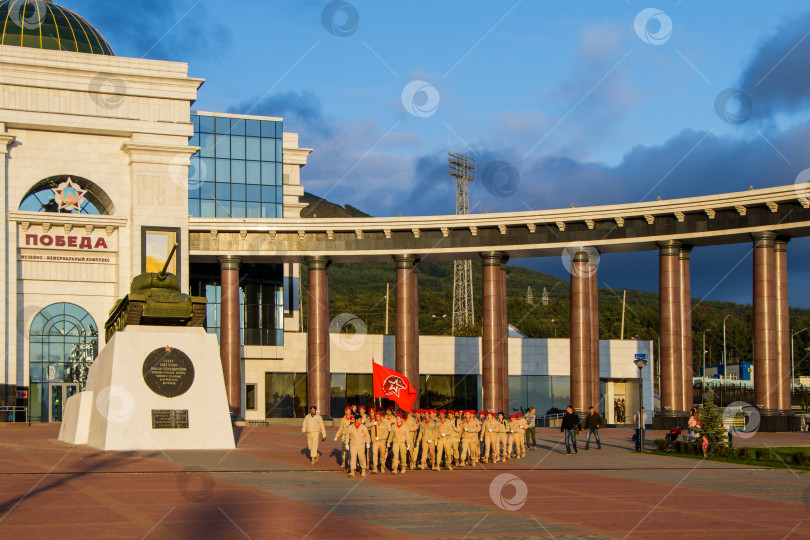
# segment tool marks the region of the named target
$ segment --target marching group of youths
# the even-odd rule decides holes
[[[535,429],[535,409],[531,407],[525,415],[513,414],[507,418],[503,413],[425,409],[421,409],[408,413],[395,411],[393,407],[366,410],[362,405],[357,411],[347,406],[335,437],[342,442],[342,467],[347,468],[349,477],[354,477],[358,464],[364,477],[369,467],[372,473],[383,473],[388,467],[392,474],[404,474],[407,469],[431,469],[437,472],[444,463],[447,470],[468,465],[503,461],[525,457],[528,445],[536,448]],[[323,422],[314,405],[305,419],[302,430],[308,441],[311,463],[318,462],[318,443],[327,437]]]

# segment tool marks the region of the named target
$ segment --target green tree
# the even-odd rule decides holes
[[[714,404],[714,391],[710,387],[707,392],[706,399],[706,403],[700,411],[700,427],[696,430],[700,438],[701,443],[704,436],[708,439],[710,450],[729,445],[726,428],[723,425],[723,420],[721,408]]]

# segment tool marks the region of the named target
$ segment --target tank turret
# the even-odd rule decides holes
[[[110,339],[114,333],[130,325],[175,326],[200,327],[204,325],[206,309],[206,299],[202,297],[194,297],[180,292],[180,284],[177,276],[168,272],[168,267],[178,247],[175,243],[163,268],[157,273],[152,272],[139,274],[132,280],[129,294],[115,303],[105,324],[106,341]]]

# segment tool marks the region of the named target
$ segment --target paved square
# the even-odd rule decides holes
[[[409,471],[404,475],[378,474],[348,478],[339,468],[338,445],[329,438],[321,446],[321,460],[313,467],[304,454],[305,440],[293,427],[243,428],[236,451],[101,452],[85,447],[74,447],[57,441],[58,425],[0,425],[0,538],[285,538],[554,538],[569,539],[648,538],[751,538],[756,540],[810,537],[810,473],[739,466],[708,461],[671,458],[633,452],[628,430],[604,430],[602,451],[593,449],[566,457],[557,430],[539,429],[538,447],[521,460],[446,471]],[[738,443],[754,446],[810,445],[808,433],[762,434]]]

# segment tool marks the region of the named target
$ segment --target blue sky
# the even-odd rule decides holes
[[[810,126],[810,5],[803,1],[731,2],[605,0],[573,3],[530,0],[499,2],[467,1],[387,3],[369,1],[329,2],[322,0],[215,2],[211,0],[142,0],[125,4],[100,0],[65,0],[61,3],[85,17],[103,33],[118,55],[188,61],[191,75],[205,78],[195,109],[284,116],[286,130],[299,132],[301,145],[315,149],[301,176],[307,190],[339,204],[349,203],[375,216],[453,213],[455,192],[446,170],[446,149],[476,152],[480,175],[470,194],[472,212],[512,211],[627,202],[715,193],[794,183],[798,174],[810,166],[806,149]],[[749,244],[693,252],[693,292],[696,297],[751,302]],[[657,289],[657,253],[604,256],[600,268],[600,286]],[[810,242],[796,238],[789,247],[791,305],[810,307]],[[524,265],[567,278],[558,258],[519,261]]]

